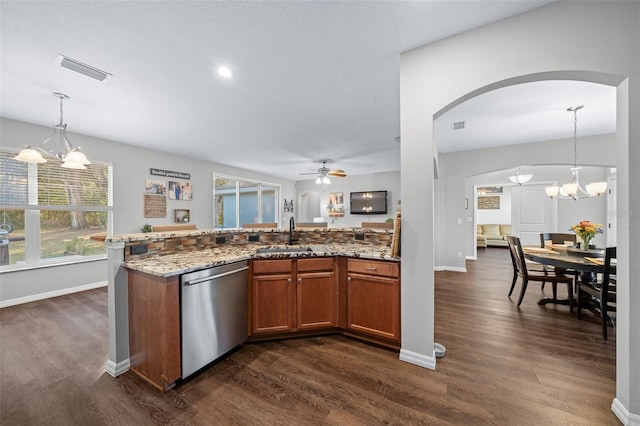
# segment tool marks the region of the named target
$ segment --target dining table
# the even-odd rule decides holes
[[[604,249],[598,249],[583,251],[569,246],[553,244],[545,247],[535,246],[523,246],[522,250],[525,258],[531,261],[561,269],[579,271],[578,279],[584,282],[592,282],[596,280],[597,274],[604,272]],[[538,302],[540,306],[548,303],[561,304],[569,304],[569,299],[557,299],[545,297]],[[610,266],[615,269],[615,263]]]

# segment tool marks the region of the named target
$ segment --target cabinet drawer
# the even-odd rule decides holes
[[[292,264],[291,259],[272,259],[268,260],[252,260],[252,273],[255,274],[284,273],[282,272],[291,273]]]
[[[379,261],[358,259],[348,259],[348,271],[371,275],[394,277],[399,277],[399,264],[396,262]]]
[[[316,271],[332,271],[334,267],[334,259],[331,257],[323,257],[319,258],[301,258],[297,260],[297,272]]]

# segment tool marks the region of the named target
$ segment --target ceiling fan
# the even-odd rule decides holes
[[[336,177],[347,177],[346,173],[341,169],[337,169],[333,170],[326,167],[328,160],[322,160],[322,167],[316,170],[316,172],[300,173],[300,175],[310,175],[317,174],[316,183],[326,184],[330,184],[329,176]]]

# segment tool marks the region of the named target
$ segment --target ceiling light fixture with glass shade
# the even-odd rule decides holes
[[[509,176],[509,180],[514,183],[521,185],[531,180],[533,176],[534,175],[530,174],[523,173],[523,168],[518,168],[516,171],[515,175]]]
[[[67,125],[63,122],[63,101],[70,98],[66,95],[61,93],[56,92],[52,94],[60,100],[60,118],[59,123],[53,125],[53,134],[41,143],[40,147],[33,147],[30,145],[21,151],[14,159],[20,161],[31,163],[44,163],[47,161],[41,154],[64,161],[60,167],[74,169],[86,169],[86,165],[92,164],[80,150],[80,147],[73,147],[66,135],[66,129]]]
[[[577,166],[577,112],[585,106],[583,105],[569,107],[567,111],[574,113],[574,132],[573,136],[574,158],[574,163],[572,168],[570,168],[572,176],[571,182],[560,186],[550,186],[545,188],[546,194],[551,198],[558,197],[556,198],[577,200],[599,196],[605,192],[607,187],[607,182],[594,182],[589,184],[583,189],[579,182],[579,170],[582,168]]]

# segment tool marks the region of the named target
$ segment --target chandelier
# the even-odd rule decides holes
[[[577,111],[583,108],[583,104],[571,107],[566,110],[574,113],[574,133],[573,137],[574,157],[574,163],[572,168],[570,168],[572,176],[571,182],[560,186],[550,186],[545,188],[546,194],[551,198],[558,197],[558,198],[575,200],[599,196],[605,192],[607,187],[607,182],[594,182],[589,184],[583,189],[579,182],[579,170],[582,168],[577,166]]]
[[[532,174],[526,174],[522,173],[522,168],[518,168],[515,175],[509,176],[509,180],[514,183],[521,185],[524,183],[528,182],[533,176]]]
[[[74,169],[86,169],[86,165],[91,164],[84,154],[80,151],[80,147],[74,148],[66,136],[66,129],[67,125],[63,122],[63,99],[70,99],[67,95],[56,92],[52,94],[60,100],[60,118],[59,123],[53,125],[53,134],[41,143],[40,147],[33,147],[30,145],[21,151],[14,159],[20,161],[31,163],[44,163],[48,161],[41,155],[41,153],[52,158],[56,158],[64,162],[60,167]]]

